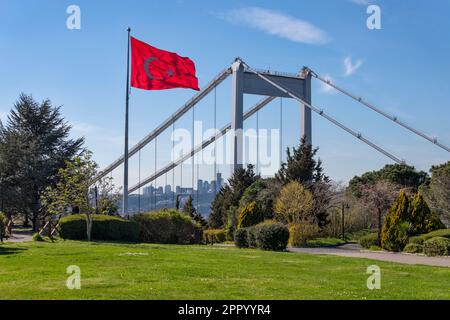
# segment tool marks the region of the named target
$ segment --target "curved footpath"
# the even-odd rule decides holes
[[[360,246],[356,244],[347,244],[342,246],[327,248],[288,248],[288,251],[296,253],[321,254],[330,255],[334,255],[346,257],[363,258],[392,262],[416,265],[424,265],[444,267],[450,267],[450,257],[429,257],[422,255],[399,253],[394,253],[382,251],[379,252],[375,251],[361,250]]]

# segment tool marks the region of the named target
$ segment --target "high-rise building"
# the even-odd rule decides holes
[[[222,188],[222,174],[219,172],[217,172],[216,177],[216,186],[217,190],[216,188],[217,191],[220,190],[221,186]]]
[[[171,192],[171,185],[166,185],[164,190],[165,194],[171,194],[172,190]]]
[[[197,182],[197,190],[198,194],[203,194],[204,192],[204,190],[203,185],[204,187],[203,181],[202,179],[198,179]]]

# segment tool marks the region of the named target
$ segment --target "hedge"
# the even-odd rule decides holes
[[[403,252],[410,253],[422,253],[423,251],[423,245],[414,243],[410,243],[406,245],[403,251]]]
[[[423,249],[424,254],[428,256],[446,256],[450,255],[450,239],[442,237],[436,237],[429,239],[424,242]]]
[[[238,248],[259,248],[264,250],[281,251],[286,249],[289,238],[289,231],[287,227],[280,223],[262,223],[248,228],[242,228],[237,230],[235,236],[235,243]]]
[[[364,236],[363,236],[359,239],[359,243],[363,248],[370,249],[370,247],[375,246],[377,246],[378,234],[376,233],[371,233]]]
[[[248,240],[248,232],[247,228],[241,228],[236,231],[234,237],[235,245],[239,248],[247,248],[249,247]]]
[[[175,210],[164,210],[160,211],[150,212],[135,215],[132,220],[139,225],[139,238],[140,242],[170,244],[199,244],[203,241],[202,232],[203,234],[202,228],[199,224],[193,221],[190,216],[179,212]]]
[[[0,241],[3,241],[3,237],[4,239],[6,236],[6,229],[8,222],[8,220],[5,214],[1,212],[0,213]]]
[[[213,245],[215,243],[222,243],[226,241],[226,235],[225,230],[221,229],[211,229],[203,231],[203,239],[205,244],[209,244]]]
[[[139,229],[137,224],[117,217],[104,215],[93,215],[93,220],[91,236],[92,240],[108,240],[115,241],[138,242]],[[59,234],[63,239],[78,240],[87,240],[86,225],[86,216],[83,214],[76,214],[78,215],[73,215],[62,218],[59,222]]]
[[[440,237],[449,238],[450,240],[450,229],[441,229],[439,230],[433,231],[429,233],[420,235],[418,236],[410,237],[409,239],[409,243],[420,244],[424,244],[425,241],[432,238],[436,237]]]

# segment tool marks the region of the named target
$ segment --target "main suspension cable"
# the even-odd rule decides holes
[[[394,122],[410,131],[434,144],[447,151],[450,152],[450,147],[447,146],[439,142],[436,137],[431,137],[426,134],[422,132],[399,120],[397,116],[391,115],[378,108],[366,101],[361,97],[357,97],[348,91],[340,87],[335,84],[330,80],[322,77],[312,70],[307,67],[312,76],[335,89],[347,96],[355,100],[365,106],[369,108],[388,119]]]
[[[395,156],[377,145],[369,140],[363,137],[361,133],[357,133],[348,127],[344,125],[332,117],[326,114],[323,110],[316,107],[310,104],[276,82],[263,75],[259,72],[249,67],[246,63],[242,61],[243,64],[249,72],[253,73],[259,77],[272,85],[284,93],[288,95],[294,99],[300,102],[316,113],[328,120],[334,124],[352,135],[365,143],[394,161],[400,164],[404,164],[406,162]]]

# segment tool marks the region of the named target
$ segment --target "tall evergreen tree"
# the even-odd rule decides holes
[[[13,109],[8,116],[6,125],[0,124],[1,173],[2,181],[9,180],[6,184],[7,192],[14,193],[15,197],[9,199],[10,214],[20,212],[33,223],[33,227],[36,231],[39,221],[46,213],[40,204],[40,197],[45,188],[55,184],[57,171],[65,166],[65,162],[71,159],[81,151],[84,139],[69,139],[71,127],[64,119],[60,112],[60,107],[54,107],[49,100],[45,100],[41,103],[36,102],[30,95],[21,94]]]
[[[287,161],[281,165],[280,169],[276,175],[276,179],[285,185],[293,181],[298,182],[313,194],[314,204],[314,220],[321,229],[327,224],[328,216],[327,212],[331,199],[331,191],[330,178],[324,174],[321,159],[315,160],[318,149],[307,143],[305,137],[303,137],[298,148],[292,147],[292,154],[288,147],[287,152]]]
[[[189,196],[183,207],[183,213],[190,216],[195,222],[199,223],[203,227],[207,225],[207,222],[200,213],[198,213],[193,203],[193,199],[192,195],[189,195]]]
[[[232,207],[238,208],[240,199],[247,188],[260,178],[259,175],[255,174],[253,165],[249,164],[246,168],[240,168],[234,171],[234,172],[228,181],[228,185],[223,186],[219,191],[211,205],[211,212],[209,218],[209,223],[210,227],[217,228],[222,227],[228,220],[229,209]]]

